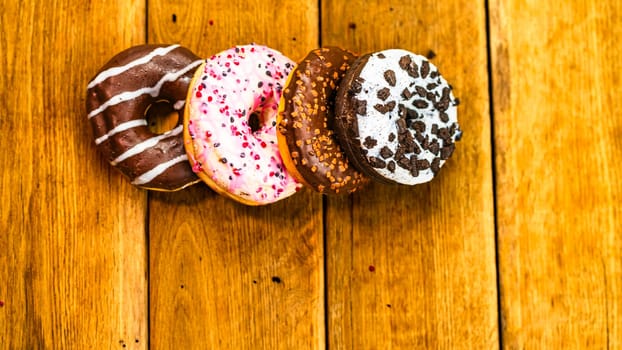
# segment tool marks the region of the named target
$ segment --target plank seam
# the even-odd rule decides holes
[[[323,271],[324,315],[324,349],[329,349],[329,320],[330,316],[329,311],[329,295],[328,280],[327,241],[327,204],[328,202],[326,196],[322,196],[322,225],[323,247],[322,258],[323,256]],[[318,46],[322,48],[322,1],[318,0],[317,4],[318,8]]]
[[[495,146],[494,99],[493,69],[492,58],[491,34],[490,11],[490,0],[484,0],[485,13],[486,47],[489,103],[490,129],[492,186],[493,202],[493,210],[495,253],[495,263],[497,300],[497,319],[498,345],[499,349],[503,349],[503,318],[501,302],[502,297],[501,292],[499,241],[498,218],[497,187],[497,181],[496,176],[497,170]]]
[[[323,275],[324,311],[324,348],[327,349],[329,348],[329,308],[328,277],[327,246],[327,200],[326,196],[322,196],[322,217],[323,253],[322,255],[323,259]]]
[[[356,194],[353,195],[351,194],[349,199],[350,223],[349,237],[350,241],[350,255],[349,268],[353,270],[354,264],[354,223],[355,219],[354,210],[355,201],[354,197]],[[352,291],[352,273],[348,277],[348,283],[349,297],[348,301],[349,309],[349,326],[353,329],[354,322],[353,317],[354,313],[352,299],[353,301]],[[354,344],[354,334],[352,330],[350,330],[350,344]]]
[[[322,47],[322,1],[320,0],[318,0],[318,43],[319,47]]]
[[[146,348],[151,350],[151,291],[150,250],[150,215],[151,195],[150,191],[147,191],[146,199],[147,201],[146,205],[145,226],[146,261],[147,289],[147,299],[146,322],[147,322],[146,329]],[[149,44],[149,0],[145,0],[145,32],[144,43]]]
[[[145,239],[146,249],[145,253],[146,259],[147,292],[146,323],[146,337],[147,349],[151,349],[151,319],[150,315],[151,309],[151,291],[150,284],[151,286],[150,257],[150,227],[149,223],[150,213],[151,193],[150,195],[148,191],[146,198],[147,202],[145,214]]]
[[[145,0],[145,38],[144,40],[147,45],[149,42],[149,1],[147,0]]]
[[[605,302],[605,311],[606,339],[606,349],[609,350],[610,348],[610,338],[609,315],[609,307],[608,284],[607,277],[606,264],[603,258],[601,256],[601,260],[603,271],[604,282]]]

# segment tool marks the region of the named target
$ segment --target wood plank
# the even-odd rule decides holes
[[[150,263],[151,343],[153,349],[185,348],[234,349],[299,349],[322,348],[324,344],[324,318],[322,208],[321,196],[305,191],[281,202],[265,207],[246,207],[217,195],[200,184],[182,192],[153,194],[150,201]],[[316,1],[240,1],[215,0],[206,2],[181,1],[173,3],[162,1],[149,1],[149,42],[180,42],[201,56],[206,57],[237,44],[244,44],[252,41],[272,47],[295,59],[317,46],[318,32],[317,28],[318,10]],[[301,17],[292,22],[291,12],[294,7]]]
[[[11,349],[76,348],[119,348],[125,343],[127,348],[143,349],[147,347],[147,301],[145,224],[146,192],[136,190],[118,173],[103,161],[94,146],[85,111],[86,84],[108,57],[128,46],[144,39],[144,1],[89,2],[77,3],[69,1],[41,2],[3,1],[0,7],[0,97],[4,110],[0,119],[0,165],[0,199],[2,203],[0,214],[0,301],[0,344]]]
[[[490,1],[493,72],[499,247],[504,344],[506,348],[622,348],[622,239],[620,235],[622,223],[622,168],[619,163],[622,153],[622,119],[616,105],[622,92],[620,76],[622,50],[618,40],[622,35],[622,5],[619,1],[601,2],[578,1],[559,3],[526,3],[522,1]]]
[[[458,111],[464,136],[451,160],[443,168],[438,178],[429,184],[412,187],[374,184],[349,198],[328,198],[326,247],[329,347],[351,349],[432,348],[473,349],[498,347],[494,224],[486,46],[484,1],[434,2],[371,2],[358,0],[346,2],[322,2],[322,41],[324,45],[338,45],[364,53],[388,48],[399,47],[426,55],[431,49],[437,56],[433,61],[452,85],[461,102]]]

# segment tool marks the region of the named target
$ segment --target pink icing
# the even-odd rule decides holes
[[[213,56],[207,60],[201,75],[192,88],[188,108],[188,131],[192,139],[194,172],[202,172],[208,176],[222,188],[235,195],[262,204],[268,204],[292,195],[301,187],[286,170],[278,149],[276,130],[276,119],[279,101],[286,78],[296,64],[279,52],[263,46],[255,45],[247,45],[232,48]],[[249,125],[249,116],[254,113],[259,114],[260,126],[254,133]]]

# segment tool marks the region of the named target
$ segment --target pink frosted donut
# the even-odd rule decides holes
[[[214,190],[247,205],[257,205],[270,204],[293,194],[302,187],[286,170],[279,152],[276,133],[276,117],[284,83],[295,64],[279,52],[263,46],[251,44],[232,48],[211,57],[198,68],[189,89],[184,117],[184,145],[194,172]]]

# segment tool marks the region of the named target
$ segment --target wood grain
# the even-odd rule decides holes
[[[621,230],[622,168],[618,160],[622,157],[622,119],[616,105],[622,92],[620,76],[622,50],[617,39],[622,35],[622,5],[619,1],[605,2],[526,3],[521,1],[491,1],[491,39],[493,74],[500,274],[501,278],[503,336],[505,348],[607,348],[622,348],[622,245]]]
[[[322,204],[320,196],[305,191],[276,204],[261,208],[246,207],[216,194],[200,184],[180,193],[154,194],[150,200],[150,264],[151,344],[153,349],[187,348],[232,349],[322,349],[325,343],[324,332]],[[206,2],[181,1],[173,3],[162,1],[149,1],[149,42],[180,42],[201,56],[206,57],[237,44],[255,42],[272,47],[295,59],[317,46],[318,33],[317,24],[318,9],[316,1],[216,1]],[[289,16],[294,8],[302,16],[295,21]]]
[[[346,47],[363,53],[388,48],[399,47],[426,55],[431,50],[438,56],[432,60],[454,87],[456,95],[460,98],[459,117],[464,136],[452,158],[430,184],[411,187],[372,185],[352,197],[328,198],[326,221],[326,238],[329,347],[337,349],[476,348],[497,348],[498,342],[495,261],[495,243],[487,73],[485,8],[483,2],[373,2],[358,0],[346,2],[322,2],[322,44]]]
[[[0,347],[11,349],[53,349],[119,348],[125,343],[127,348],[142,349],[147,348],[147,299],[145,225],[146,192],[136,190],[118,173],[102,160],[94,146],[85,111],[86,83],[109,56],[144,39],[144,2],[132,1],[74,3],[69,1],[43,2],[2,1],[0,5],[0,99],[3,103],[0,144],[0,196],[2,208],[0,215],[0,302]]]

